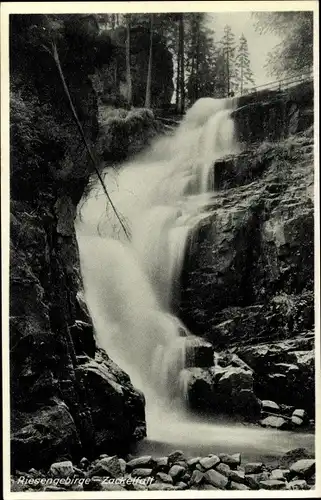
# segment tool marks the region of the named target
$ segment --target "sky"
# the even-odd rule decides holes
[[[273,34],[260,34],[254,30],[254,21],[251,17],[251,12],[227,12],[225,13],[213,13],[209,14],[209,19],[208,26],[216,32],[216,39],[220,39],[223,34],[223,29],[226,24],[230,25],[235,37],[236,43],[242,34],[242,32],[247,39],[251,63],[251,68],[253,72],[256,86],[262,85],[275,80],[275,78],[268,75],[264,67],[267,55],[279,42],[279,38]]]

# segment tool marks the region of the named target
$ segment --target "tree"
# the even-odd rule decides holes
[[[184,14],[180,13],[179,19],[178,38],[178,47],[179,55],[178,53],[179,65],[179,70],[178,87],[179,91],[178,96],[179,96],[178,101],[178,111],[183,114],[185,106],[185,88],[184,55]]]
[[[152,69],[152,56],[153,34],[153,14],[151,14],[150,17],[150,38],[149,55],[148,68],[147,79],[146,88],[145,107],[150,109],[151,105],[151,91]]]
[[[127,100],[130,107],[132,104],[132,83],[131,76],[130,55],[130,14],[126,15],[126,72],[127,94]]]
[[[279,77],[296,76],[311,71],[313,64],[313,11],[290,11],[288,12],[262,12],[253,14],[255,21],[255,29],[262,34],[269,32],[273,32],[281,38],[281,42],[269,53],[266,66],[268,67],[271,75],[275,75]]]
[[[235,52],[236,48],[235,41],[235,37],[229,25],[224,26],[224,34],[221,41],[222,50],[224,61],[224,69],[226,86],[225,91],[225,95],[229,95],[231,91],[235,88]]]
[[[237,89],[240,90],[241,96],[249,83],[251,87],[255,86],[253,75],[250,65],[249,53],[247,40],[242,33],[240,40],[235,61]]]

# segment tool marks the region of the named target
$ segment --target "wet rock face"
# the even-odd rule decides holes
[[[12,468],[28,466],[30,459],[40,467],[55,460],[68,460],[85,453],[90,456],[101,445],[111,449],[137,440],[145,435],[144,399],[133,387],[127,375],[96,347],[92,323],[81,296],[82,284],[79,267],[79,258],[74,226],[77,205],[87,184],[92,168],[76,126],[68,109],[56,69],[48,53],[40,52],[38,34],[34,39],[32,34],[41,28],[46,40],[48,27],[43,16],[21,16],[11,20],[12,39],[11,110],[11,147],[10,292],[10,335]],[[79,16],[79,25],[67,22],[69,17],[58,16],[51,28],[57,29],[56,37],[59,51],[68,46],[63,65],[67,82],[88,142],[94,150],[98,132],[98,111],[95,93],[88,76],[95,63],[83,53],[89,48],[80,39],[89,39],[90,52],[97,41],[92,16]],[[109,405],[103,403],[104,399],[117,406],[117,417]],[[78,54],[73,54],[71,48],[71,38],[77,46]]]
[[[313,82],[304,82],[304,83],[283,91],[271,91],[268,93],[256,93],[254,102],[252,96],[242,96],[239,100],[239,105],[237,110],[232,113],[236,124],[236,132],[239,142],[247,144],[260,142],[267,140],[274,142],[294,134],[301,132],[313,124],[314,119],[313,114]]]
[[[179,308],[181,318],[191,332],[211,342],[216,352],[228,349],[236,354],[254,371],[254,392],[261,399],[267,399],[308,410],[313,419],[314,405],[313,331],[314,325],[314,218],[313,193],[313,128],[308,128],[299,134],[290,136],[276,143],[270,142],[248,146],[239,154],[220,159],[214,166],[216,191],[210,204],[209,215],[201,221],[195,230],[185,260],[181,277],[182,290]],[[296,100],[297,105],[311,103],[310,89],[297,89],[301,94]]]

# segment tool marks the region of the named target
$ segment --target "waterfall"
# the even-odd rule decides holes
[[[81,217],[76,222],[76,227],[86,299],[93,320],[98,342],[107,352],[130,376],[133,383],[144,392],[147,402],[147,410],[158,404],[167,408],[184,400],[180,373],[185,363],[185,339],[190,333],[175,315],[172,306],[175,295],[179,293],[180,274],[188,238],[199,221],[207,215],[206,208],[213,194],[214,178],[213,164],[218,157],[237,151],[234,136],[234,125],[230,115],[233,105],[233,100],[204,98],[199,100],[190,108],[173,136],[159,138],[147,151],[121,166],[117,171],[110,169],[105,173],[105,181],[114,203],[130,231],[131,239],[127,240],[114,213],[106,204],[106,199],[98,184],[82,206]]]

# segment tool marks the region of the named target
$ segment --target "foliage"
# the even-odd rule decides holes
[[[235,61],[236,75],[236,87],[238,91],[242,94],[250,87],[254,87],[255,83],[254,84],[253,74],[251,70],[250,63],[248,45],[247,40],[243,33],[240,38],[239,46],[238,47]]]
[[[281,38],[281,42],[269,53],[266,65],[269,69],[271,75],[275,75],[279,77],[294,76],[308,72],[312,69],[313,63],[313,11],[290,11],[288,12],[270,12],[254,13],[253,16],[256,21],[255,28],[262,34],[269,32],[273,32]]]

